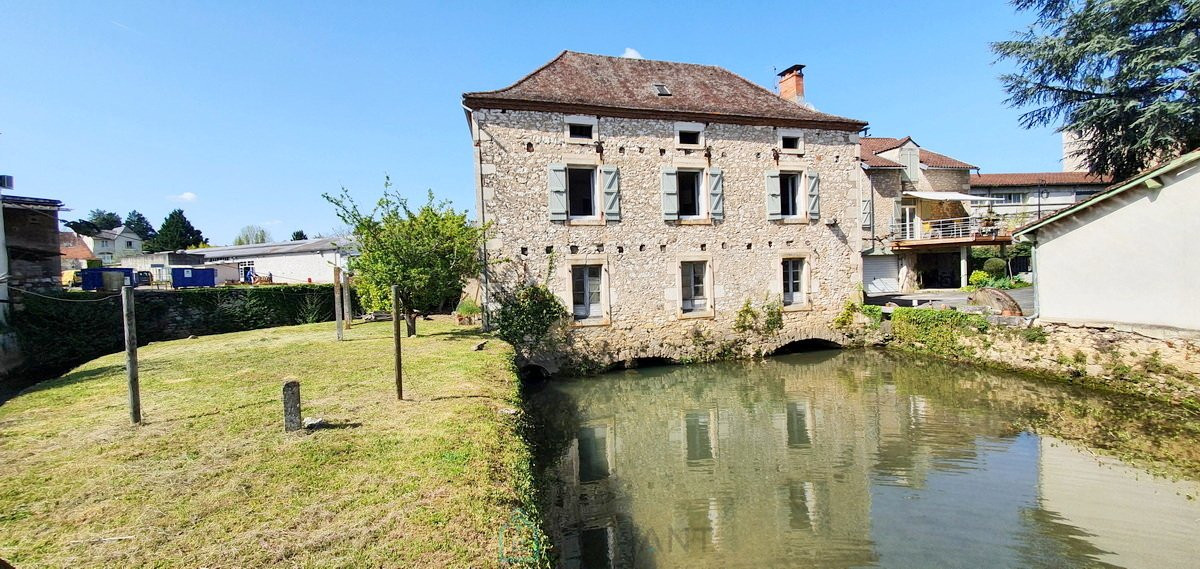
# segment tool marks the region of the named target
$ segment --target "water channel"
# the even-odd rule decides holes
[[[589,379],[552,381],[530,397],[541,437],[535,448],[543,481],[543,513],[562,568],[981,567],[1200,567],[1200,483],[1157,477],[1087,447],[1091,444],[1155,460],[1155,453],[1176,452],[1186,462],[1197,457],[1199,442],[1185,432],[1142,432],[1153,424],[1176,425],[1170,416],[1130,416],[1106,398],[1066,386],[919,357],[872,350],[831,350],[775,357],[755,362],[645,368],[616,372]]]

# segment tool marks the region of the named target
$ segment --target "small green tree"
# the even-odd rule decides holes
[[[254,225],[249,225],[242,228],[238,233],[233,242],[234,245],[242,245],[268,243],[272,240],[268,231],[260,226]]]
[[[1007,274],[1008,266],[1007,262],[999,258],[990,258],[983,264],[983,271],[990,275],[994,279],[1004,278]]]
[[[100,209],[94,209],[89,212],[87,220],[103,231],[113,229],[122,225],[122,219],[117,213]]]
[[[297,230],[292,233],[291,237],[291,241],[299,241],[306,240],[309,238],[303,230]]]
[[[172,251],[199,247],[207,244],[207,239],[203,237],[202,232],[194,227],[184,214],[183,209],[177,209],[170,212],[160,227],[156,236],[144,245],[145,250],[151,252]]]
[[[486,228],[471,224],[464,213],[455,212],[446,201],[437,202],[430,190],[427,202],[416,210],[410,208],[407,200],[393,190],[389,178],[385,178],[384,193],[370,212],[362,212],[344,187],[338,196],[322,194],[334,207],[339,218],[351,228],[360,255],[350,261],[363,304],[371,310],[391,309],[390,293],[392,285],[399,285],[399,298],[404,311],[409,335],[416,334],[416,313],[435,310],[447,300],[458,296],[468,278],[478,275],[482,267],[480,253]]]
[[[569,314],[566,308],[554,293],[546,286],[542,284],[526,285],[522,286],[500,298],[500,307],[495,316],[495,325],[498,336],[513,346],[519,355],[529,360],[537,350],[546,346],[556,327],[564,323]]]
[[[126,215],[124,225],[140,237],[144,242],[151,239],[158,233],[145,216],[136,210],[132,210]]]

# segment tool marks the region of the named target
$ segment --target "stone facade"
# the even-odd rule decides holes
[[[686,149],[677,147],[674,120],[595,117],[596,141],[582,144],[567,139],[567,115],[553,112],[483,109],[471,113],[478,163],[478,205],[481,221],[491,224],[488,243],[487,304],[494,310],[501,294],[523,282],[546,282],[568,307],[572,306],[571,266],[601,264],[603,317],[575,323],[568,333],[574,353],[603,366],[645,358],[704,359],[712,352],[736,343],[743,350],[769,352],[793,341],[816,338],[838,341],[844,338],[829,325],[847,300],[856,296],[860,280],[860,171],[857,160],[857,135],[843,130],[795,129],[803,138],[803,154],[779,152],[779,128],[715,123],[704,124],[703,145]],[[619,174],[620,220],[550,221],[548,169],[557,164],[616,168]],[[662,168],[720,169],[723,177],[724,219],[663,220]],[[816,173],[819,177],[820,212],[818,220],[767,220],[767,177],[769,171]],[[782,329],[775,334],[735,333],[733,326],[737,313],[748,299],[759,310],[767,302],[779,302],[783,293],[782,260],[804,258],[807,302],[784,308]],[[680,262],[706,261],[711,310],[690,314],[682,313]]]

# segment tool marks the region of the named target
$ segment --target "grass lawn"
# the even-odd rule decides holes
[[[491,567],[498,566],[498,534],[518,510],[532,503],[527,449],[518,432],[518,394],[509,345],[444,318],[419,324],[420,337],[405,340],[405,402],[396,401],[392,373],[391,322],[355,325],[341,344],[333,339],[333,323],[259,330],[153,344],[139,349],[144,426],[129,425],[123,354],[103,356],[0,405],[0,557],[22,569],[38,567]],[[333,428],[284,434],[282,423],[281,384],[292,378],[300,380],[304,416],[324,418]],[[486,349],[475,353],[472,346],[486,338]],[[517,530],[528,538],[537,530]]]

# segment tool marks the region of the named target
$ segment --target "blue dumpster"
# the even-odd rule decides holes
[[[90,268],[81,270],[81,289],[86,290],[119,290],[120,286],[134,286],[134,270],[129,268],[105,267],[107,268]],[[104,278],[106,273],[111,275],[115,274],[121,276]]]
[[[197,268],[175,267],[171,269],[171,282],[173,288],[198,287],[213,287],[216,283],[216,268]]]

